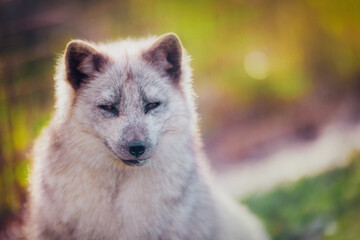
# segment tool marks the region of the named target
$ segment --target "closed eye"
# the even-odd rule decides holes
[[[151,110],[157,108],[160,104],[160,102],[151,102],[153,103],[148,103],[145,107],[145,114],[146,114]]]
[[[118,113],[118,111],[115,106],[111,105],[99,105],[98,107],[103,110],[110,113],[117,115]]]

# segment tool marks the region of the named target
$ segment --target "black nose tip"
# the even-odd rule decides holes
[[[129,153],[137,158],[142,155],[145,151],[145,145],[143,141],[131,141],[129,145]]]

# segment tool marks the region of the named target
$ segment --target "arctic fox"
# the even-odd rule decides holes
[[[78,40],[71,41],[59,61],[55,77],[56,87],[56,110],[52,120],[35,144],[33,168],[30,183],[30,217],[26,232],[30,239],[101,239],[142,240],[146,239],[179,240],[216,240],[264,240],[268,238],[260,222],[244,207],[219,193],[210,177],[199,137],[192,85],[192,75],[189,63],[190,59],[177,36],[170,33],[161,36],[137,40],[131,39],[103,44],[96,44]]]

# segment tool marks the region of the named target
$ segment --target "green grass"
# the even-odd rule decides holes
[[[360,153],[356,153],[351,156],[349,165],[345,167],[335,169],[317,176],[303,179],[295,183],[289,185],[283,186],[269,192],[259,195],[250,196],[243,201],[246,205],[262,219],[268,231],[274,240],[287,239],[304,239],[355,240],[360,239]]]

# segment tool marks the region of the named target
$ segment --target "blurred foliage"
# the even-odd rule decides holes
[[[360,153],[356,153],[350,157],[350,164],[345,167],[335,169],[317,176],[303,179],[295,183],[284,186],[263,194],[252,196],[244,200],[244,203],[264,221],[267,228],[274,240],[306,239],[353,240],[359,239],[360,231]]]
[[[204,131],[215,131],[228,113],[239,114],[242,109],[250,108],[255,104],[262,103],[267,109],[275,105],[290,104],[325,90],[341,93],[358,89],[358,82],[360,71],[360,0],[327,1],[295,0],[296,1],[274,0],[237,1],[233,0],[217,1],[213,0],[185,1],[136,0],[106,1],[5,0],[0,2],[0,201],[0,220],[9,212],[16,211],[24,200],[31,146],[32,141],[49,119],[53,103],[52,76],[57,54],[62,53],[69,39],[79,38],[96,41],[132,36],[136,37],[169,32],[175,32],[179,35],[188,51],[193,57],[193,63],[196,89],[201,98],[200,103],[203,116],[212,116],[203,119]],[[257,68],[256,63],[249,68],[256,73],[247,72],[244,66],[244,58],[255,51],[264,54],[264,73],[262,79],[255,79]]]

